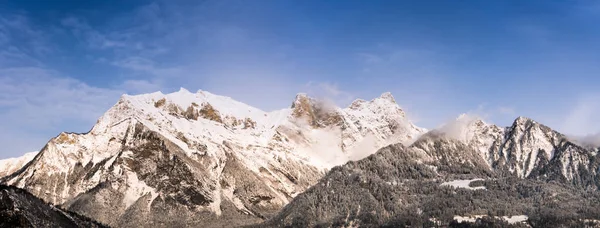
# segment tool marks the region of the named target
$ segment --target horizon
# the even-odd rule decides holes
[[[34,2],[20,1],[0,3],[0,43],[4,48],[0,50],[0,118],[4,120],[0,133],[0,143],[6,145],[0,155],[0,159],[22,156],[26,151],[39,151],[48,140],[62,132],[84,132],[90,129],[101,115],[116,103],[122,94],[142,94],[160,91],[170,93],[184,87],[192,91],[201,90],[228,97],[265,111],[288,107],[298,93],[332,100],[338,107],[345,107],[358,98],[369,100],[389,91],[416,126],[431,129],[437,128],[464,113],[474,115],[493,125],[508,126],[519,116],[526,116],[566,135],[583,136],[600,135],[600,123],[594,114],[600,112],[600,65],[600,25],[594,22],[600,19],[600,3],[593,1],[524,2],[518,1],[490,2],[486,1],[460,2],[357,1],[335,2],[311,1],[219,1],[136,1],[73,2]]]

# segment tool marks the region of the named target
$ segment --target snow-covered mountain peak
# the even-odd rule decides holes
[[[131,96],[127,95],[122,100],[125,106],[139,110],[138,114],[143,114],[142,118],[157,119],[161,115],[166,114],[183,117],[189,120],[207,119],[219,123],[230,125],[239,125],[238,121],[245,121],[247,118],[253,122],[258,122],[263,123],[267,121],[268,113],[225,96],[216,95],[209,92],[200,90],[196,93],[190,92],[182,87],[179,91],[170,94],[154,93]]]
[[[513,122],[512,126],[523,126],[527,124],[537,124],[535,123],[537,122],[530,118],[522,116],[518,116]]]
[[[473,124],[477,123],[479,124],[484,123],[482,124],[487,124],[480,116],[472,114],[464,113],[463,113],[454,119],[457,121],[465,123]]]
[[[379,107],[379,109],[396,110],[402,110],[401,108],[396,102],[394,98],[390,92],[385,92],[387,93],[384,93],[380,96],[369,101],[368,104],[372,107]]]
[[[302,112],[310,112],[311,108],[314,104],[315,103],[315,99],[311,97],[310,97],[305,93],[298,93],[295,97],[290,108],[295,112],[293,113],[298,114]]]
[[[567,137],[555,131],[549,127],[538,122],[530,118],[520,116],[515,119],[513,123],[509,128],[510,131],[513,135],[526,134],[532,135],[533,137],[544,138],[548,138],[549,141],[551,137],[557,140],[561,138],[565,138]]]
[[[182,93],[192,93],[190,91],[183,87],[180,87],[179,91],[177,92]]]
[[[361,108],[365,103],[366,105],[367,101],[363,99],[359,99],[361,98],[355,100],[347,107],[350,109],[356,109],[354,110]]]
[[[385,92],[380,95],[379,99],[381,99],[394,103],[396,103],[396,101],[392,94],[390,93],[392,92]]]
[[[406,120],[406,113],[402,109],[395,101],[391,94],[392,93],[387,92],[378,97],[368,101],[361,99],[357,99],[352,102],[347,108],[343,109],[346,112],[360,114],[358,113],[363,113],[360,115],[369,115],[369,113],[376,115],[383,114],[386,116],[391,116],[388,118],[392,118]]]

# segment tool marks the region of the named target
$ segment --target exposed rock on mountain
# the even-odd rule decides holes
[[[389,93],[370,101],[358,101],[349,108],[325,107],[319,101],[299,94],[292,107],[274,112],[265,112],[228,98],[202,91],[191,93],[183,89],[178,92],[166,95],[157,93],[134,96],[123,95],[119,102],[101,117],[91,131],[84,134],[62,133],[48,142],[36,157],[21,170],[2,179],[2,182],[24,188],[44,200],[90,217],[112,226],[125,227],[154,226],[165,227],[188,226],[233,226],[254,223],[271,216],[298,194],[317,182],[328,168],[367,156],[391,142],[406,142],[414,140],[425,131],[409,122]]]
[[[104,227],[104,226],[88,218],[79,215],[47,204],[38,198],[32,195],[25,190],[10,186],[0,185],[0,227],[87,227]]]

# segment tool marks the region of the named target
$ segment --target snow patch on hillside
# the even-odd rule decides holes
[[[510,216],[494,217],[496,218],[500,218],[510,224],[513,224],[525,222],[528,220],[528,216],[524,215],[513,215],[515,216]],[[462,222],[475,223],[477,220],[482,218],[486,216],[487,215],[472,215],[470,216],[454,216],[454,218],[453,219],[460,223]]]
[[[528,220],[528,216],[526,215],[516,215],[514,216],[503,216],[502,218],[510,224],[514,224],[527,221]]]
[[[485,186],[471,187],[469,186],[471,182],[476,181],[483,180],[485,179],[476,178],[478,179],[464,180],[456,180],[442,183],[440,186],[450,186],[456,188],[462,188],[472,190],[485,190],[486,188]]]

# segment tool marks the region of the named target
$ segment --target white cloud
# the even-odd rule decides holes
[[[55,71],[41,68],[9,68],[0,70],[0,103],[3,119],[24,120],[12,122],[19,126],[26,125],[32,127],[54,127],[65,121],[82,121],[93,122],[109,107],[117,101],[123,91],[93,87],[75,79],[61,76]]]
[[[62,20],[61,23],[64,27],[70,29],[73,34],[80,39],[86,42],[89,47],[94,48],[103,49],[119,47],[124,47],[127,45],[125,43],[120,41],[109,39],[106,35],[99,31],[93,28],[86,22],[79,18],[73,17],[69,17]]]
[[[131,94],[135,94],[148,93],[159,91],[162,89],[161,82],[144,80],[126,80],[126,81],[122,83],[122,85],[118,87],[121,88]]]
[[[490,120],[496,118],[500,116],[509,116],[509,118],[516,118],[512,116],[516,113],[513,108],[501,106],[493,108],[488,108],[489,104],[484,103],[477,106],[477,108],[471,110],[458,116],[459,117],[454,117],[449,120],[436,129],[437,130],[444,133],[449,137],[455,139],[463,141],[468,141],[473,137],[472,126],[479,121],[483,121],[488,124],[499,124],[497,123],[491,123]]]
[[[511,107],[510,107],[501,106],[497,108],[497,110],[499,114],[508,115],[515,115],[516,113],[515,109]]]
[[[574,107],[566,107],[567,110],[570,110],[565,117],[563,124],[562,129],[564,129],[565,133],[577,135],[586,135],[591,133],[600,132],[600,120],[598,116],[600,112],[600,94],[589,94],[581,95],[575,103]]]
[[[129,56],[118,60],[112,63],[113,65],[127,69],[131,70],[136,71],[147,73],[153,76],[164,77],[174,77],[179,75],[183,72],[180,68],[176,67],[160,67],[152,60],[145,58],[137,56]]]
[[[339,106],[344,106],[349,104],[355,97],[351,92],[345,91],[339,88],[337,84],[328,82],[318,82],[310,81],[305,86],[306,92],[310,95],[325,101],[330,101],[334,103]]]
[[[592,134],[585,136],[579,140],[585,144],[591,145],[593,146],[600,147],[600,133],[596,133],[598,134]]]
[[[179,76],[190,72],[183,72],[181,65],[168,66],[163,59],[158,59],[171,51],[166,45],[173,34],[178,34],[182,28],[175,26],[170,27],[165,25],[163,17],[172,16],[162,13],[163,9],[156,3],[151,3],[140,7],[120,18],[111,18],[101,23],[91,25],[83,18],[71,16],[63,19],[61,25],[84,43],[89,52],[101,50],[102,54],[97,57],[92,55],[96,63],[104,63],[125,70],[124,75],[128,77],[137,77],[144,76],[153,81],[158,81],[165,78]],[[179,45],[176,41],[172,41]]]
[[[18,156],[22,152],[38,150],[52,137],[62,131],[85,131],[89,130],[98,117],[107,109],[116,102],[122,91],[111,89],[105,89],[92,86],[73,78],[67,77],[47,66],[41,59],[46,59],[57,50],[52,41],[54,34],[52,29],[42,28],[31,23],[26,16],[19,14],[5,14],[0,16],[0,28],[1,40],[3,48],[0,52],[0,118],[3,122],[0,132],[0,142],[3,146],[0,157]]]
[[[63,131],[85,132],[90,129],[98,118],[117,101],[123,91],[93,87],[75,79],[61,76],[56,71],[40,68],[5,68],[0,70],[0,118],[3,122],[0,137],[3,148],[0,158],[18,155],[23,152],[38,150],[52,137]]]
[[[358,57],[366,64],[373,64],[381,62],[385,60],[380,56],[372,53],[357,53]]]
[[[4,15],[0,15],[0,44],[2,47],[0,50],[0,67],[8,67],[17,65],[22,66],[29,65],[42,66],[41,62],[36,59],[35,57],[44,56],[54,51],[48,40],[53,34],[45,32],[29,23],[28,17],[18,14],[6,14]]]
[[[456,118],[449,121],[440,127],[435,130],[444,133],[448,137],[458,140],[463,141],[468,141],[472,138],[473,134],[471,127],[476,121],[482,120],[482,118],[476,114],[471,113],[469,114],[463,114]]]

